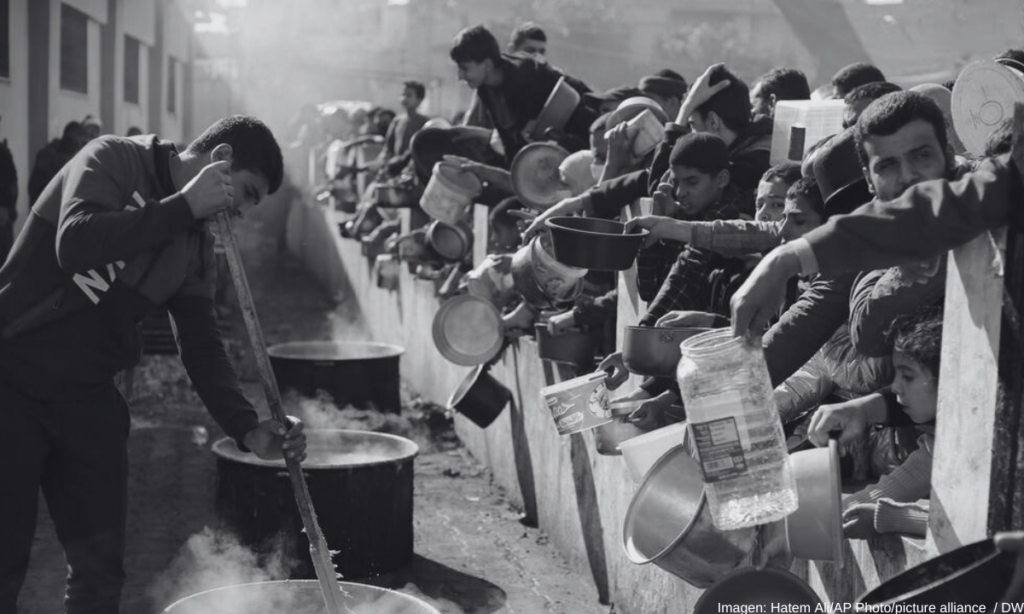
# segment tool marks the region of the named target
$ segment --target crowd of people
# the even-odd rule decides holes
[[[775,399],[792,449],[827,443],[830,431],[840,430],[845,477],[865,486],[844,496],[844,533],[852,539],[890,532],[922,535],[926,532],[937,398],[945,284],[945,252],[987,229],[1022,221],[1008,205],[1020,194],[1020,179],[1010,158],[1012,124],[1009,118],[992,133],[984,152],[968,152],[952,127],[952,82],[903,89],[870,63],[849,64],[817,88],[797,68],[777,67],[748,84],[730,67],[717,63],[690,81],[668,67],[600,93],[547,61],[545,31],[530,22],[514,30],[505,49],[483,25],[459,31],[449,52],[460,79],[473,91],[472,104],[456,126],[420,117],[406,104],[412,84],[403,91],[407,114],[395,120],[387,134],[417,135],[383,154],[379,182],[401,177],[423,188],[435,163],[444,159],[477,176],[485,187],[475,201],[491,206],[491,251],[511,253],[546,234],[546,220],[569,215],[628,220],[627,231],[641,227],[650,233],[636,260],[635,290],[647,305],[641,326],[733,327],[736,333],[762,342]],[[591,271],[579,296],[500,301],[507,331],[529,335],[538,320],[554,335],[570,330],[614,330],[617,285],[613,274]],[[770,164],[775,108],[780,101],[842,100],[842,126],[782,164]],[[559,169],[569,195],[543,210],[517,198],[508,173],[518,152],[534,141],[555,143],[571,154]],[[639,402],[631,420],[643,429],[654,429],[685,418],[675,381],[650,377],[622,399]],[[582,100],[565,123],[537,135],[534,124],[552,91],[563,77]],[[637,153],[630,121],[646,111],[664,125],[663,138],[653,149]],[[618,388],[629,375],[612,339],[600,368],[609,372],[608,387]],[[1024,60],[1024,51],[1010,49],[994,56],[994,61],[1010,65]],[[628,214],[630,205],[648,199],[643,215]],[[392,165],[397,150],[409,154]]]

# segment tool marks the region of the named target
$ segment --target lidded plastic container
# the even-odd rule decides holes
[[[771,384],[762,349],[733,336],[730,329],[716,329],[689,338],[680,344],[682,356],[677,368],[677,377],[691,430],[691,435],[704,478],[706,495],[715,525],[720,530],[738,529],[780,520],[797,509],[797,496],[794,477],[790,467],[781,420],[773,401]]]

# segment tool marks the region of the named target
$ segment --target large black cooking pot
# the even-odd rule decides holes
[[[364,409],[372,407],[382,411],[400,413],[400,377],[399,362],[404,349],[396,345],[368,342],[327,342],[311,341],[276,344],[267,349],[278,384],[283,389],[291,389],[313,398],[319,389],[328,392],[339,408],[349,405]]]
[[[450,396],[447,403],[447,407],[465,416],[481,428],[487,428],[501,413],[512,398],[512,393],[508,388],[488,373],[488,364],[482,364],[477,366],[466,375]]]
[[[250,614],[327,614],[319,582],[311,580],[284,580],[233,585],[200,592],[177,601],[164,610],[162,614],[232,614],[243,612]],[[415,597],[391,590],[367,585],[340,581],[346,612],[371,612],[375,614],[441,614],[436,608]]]
[[[367,578],[408,566],[413,553],[413,462],[419,448],[414,442],[394,435],[349,430],[308,430],[307,435],[307,460],[302,464],[310,495],[323,534],[331,550],[338,552],[332,557],[337,570],[346,578]],[[300,563],[292,577],[315,577],[302,524],[284,461],[265,461],[252,454],[239,451],[233,439],[225,438],[214,443],[213,451],[217,458],[217,481],[215,505],[217,517],[235,532],[242,542],[258,550],[269,550],[283,535],[287,553]]]
[[[551,231],[555,259],[564,264],[575,267],[603,271],[618,271],[630,269],[649,231],[639,228],[625,235],[625,225],[620,222],[594,218],[572,217],[553,217],[544,222]]]

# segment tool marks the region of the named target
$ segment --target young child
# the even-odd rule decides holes
[[[783,211],[787,192],[791,185],[801,178],[801,166],[794,162],[785,162],[770,168],[762,177],[757,188],[755,199],[755,220],[762,222],[781,222],[783,218]]]
[[[918,449],[911,453],[902,464],[877,482],[856,493],[843,498],[844,537],[864,540],[878,533],[896,532],[924,536],[927,527],[928,508],[926,499],[930,496],[930,486],[934,440],[934,424],[936,416],[942,321],[941,314],[937,309],[931,308],[897,318],[892,327],[893,347],[892,359],[895,370],[892,389],[905,413],[916,425],[920,433]]]

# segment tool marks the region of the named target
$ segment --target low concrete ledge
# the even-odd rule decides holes
[[[514,400],[493,425],[483,430],[458,415],[455,430],[472,454],[488,466],[513,503],[547,532],[572,564],[591,574],[603,603],[615,602],[617,611],[626,614],[676,614],[690,611],[702,592],[653,565],[637,566],[628,561],[621,546],[621,525],[634,490],[622,459],[598,454],[591,433],[565,438],[558,435],[548,410],[540,402],[541,387],[575,376],[571,369],[540,360],[533,340],[521,339],[512,343],[490,373],[512,390]],[[470,369],[449,363],[435,349],[431,332],[433,317],[440,304],[431,281],[416,279],[403,265],[399,290],[391,291],[376,288],[372,269],[358,242],[340,238],[334,213],[315,206],[294,206],[286,230],[289,248],[334,296],[344,300],[355,299],[374,339],[406,347],[401,366],[403,377],[425,398],[442,404]],[[861,593],[900,572],[933,556],[936,550],[921,540],[882,537],[869,541],[846,542],[842,569],[831,563],[795,561],[791,570],[809,581],[825,602],[850,603]],[[646,306],[629,290],[627,274],[620,277],[619,327],[636,322]]]

